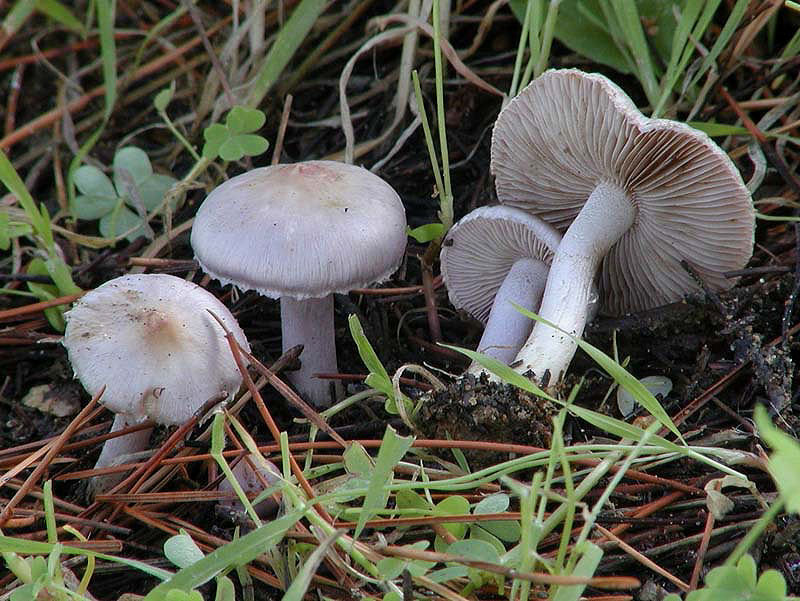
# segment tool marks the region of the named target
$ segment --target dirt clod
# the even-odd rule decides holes
[[[554,405],[515,387],[490,380],[485,373],[477,377],[468,373],[448,386],[446,390],[433,393],[429,400],[423,404],[420,410],[417,425],[422,433],[429,438],[503,442],[549,448],[552,429],[551,419],[555,411]],[[480,457],[486,460],[486,453],[480,453]]]

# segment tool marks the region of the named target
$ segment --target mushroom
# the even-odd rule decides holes
[[[553,260],[539,315],[575,337],[582,336],[592,282],[598,274],[602,311],[615,316],[673,302],[700,288],[680,262],[685,261],[712,290],[726,289],[734,283],[723,272],[743,268],[752,254],[755,210],[740,175],[730,158],[704,134],[680,122],[644,117],[624,92],[602,75],[584,73],[578,70],[551,70],[534,80],[499,115],[493,133],[491,162],[500,203],[525,209],[565,232]],[[577,347],[571,338],[546,324],[537,323],[517,356],[519,372],[532,369],[541,380],[547,371],[553,384],[563,375]]]
[[[191,243],[198,261],[204,271],[221,282],[280,299],[283,350],[303,343],[302,367],[289,376],[296,389],[318,406],[326,406],[332,401],[328,381],[312,377],[315,373],[337,371],[332,295],[385,280],[396,270],[404,254],[406,243],[406,221],[403,205],[398,195],[383,179],[360,167],[331,161],[310,161],[255,169],[226,181],[211,192],[198,211],[192,228]]]
[[[249,495],[258,494],[280,481],[282,476],[279,469],[271,462],[265,459],[259,461],[249,456],[244,457],[233,466],[232,472],[243,492]],[[265,518],[274,513],[278,506],[276,499],[281,495],[277,493],[252,506],[259,518]],[[241,512],[245,509],[239,498],[222,500],[219,504],[220,507],[233,512]],[[218,486],[218,492],[229,493],[234,492],[234,488],[229,479],[224,478]]]
[[[89,394],[95,395],[105,386],[100,402],[115,413],[111,433],[147,420],[167,425],[183,423],[208,400],[218,395],[231,396],[240,388],[242,377],[231,353],[223,330],[209,312],[211,311],[221,319],[242,347],[250,349],[246,338],[228,309],[210,293],[195,284],[174,276],[163,274],[140,274],[118,277],[85,294],[66,314],[66,328],[63,341],[75,374]],[[108,467],[119,456],[139,452],[147,447],[151,429],[145,429],[105,441],[95,468]]]
[[[514,308],[513,303],[533,311],[538,310],[552,259],[562,236],[557,230],[542,220],[519,209],[503,206],[484,206],[470,212],[451,228],[442,246],[440,256],[441,270],[451,302],[456,308],[464,309],[486,326],[476,350],[509,365],[529,335],[534,322]],[[480,365],[474,362],[467,371],[477,375],[482,371]]]

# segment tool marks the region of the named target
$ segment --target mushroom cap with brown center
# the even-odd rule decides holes
[[[602,311],[613,315],[642,310],[678,300],[700,288],[680,262],[685,260],[711,289],[726,289],[734,283],[723,274],[744,267],[753,252],[754,210],[750,196],[736,167],[725,153],[703,133],[679,122],[644,117],[626,94],[604,76],[569,69],[547,71],[523,90],[501,113],[494,128],[491,160],[499,202],[529,211],[561,230],[566,230],[598,183],[610,183],[624,190],[637,211],[633,225],[611,249],[603,261],[598,281]]]
[[[66,328],[63,342],[76,376],[90,395],[95,395],[105,386],[101,402],[112,411],[128,415],[134,421],[150,418],[161,424],[176,424],[184,422],[207,401],[217,395],[231,396],[239,389],[242,380],[223,330],[209,312],[213,311],[225,324],[242,347],[249,349],[246,337],[227,308],[211,293],[191,282],[167,274],[139,274],[123,276],[109,281],[84,295],[66,314]]]

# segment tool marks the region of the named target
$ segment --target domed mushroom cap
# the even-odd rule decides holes
[[[303,163],[279,165],[255,169],[231,179],[214,189],[199,209],[192,228],[191,243],[202,269],[219,280],[275,298],[285,296],[301,299],[327,296],[331,293],[341,293],[387,279],[400,264],[406,245],[406,223],[404,207],[397,193],[382,179],[363,168],[332,161],[310,161]]]
[[[455,307],[465,310],[486,325],[496,295],[513,264],[523,258],[535,259],[549,266],[561,238],[557,230],[545,222],[530,214],[518,209],[502,206],[483,206],[470,212],[451,228],[442,246],[440,256],[442,276],[446,284],[450,300]]]
[[[211,294],[201,287],[174,276],[162,274],[123,275],[87,293],[65,315],[67,323],[63,342],[76,376],[91,395],[97,394],[103,385],[107,387],[100,401],[112,411],[129,415],[136,420],[152,419],[163,424],[183,423],[209,399],[218,394],[233,395],[241,384],[242,378],[233,358],[223,330],[207,310],[214,311],[244,348],[249,348],[246,338],[228,309]]]
[[[685,259],[711,288],[724,289],[733,285],[722,273],[744,267],[753,252],[754,208],[738,171],[726,154],[703,133],[678,122],[644,117],[626,94],[604,76],[573,70],[551,70],[534,80],[501,113],[494,128],[491,163],[500,202],[530,211],[561,230],[566,230],[598,183],[610,183],[623,189],[637,211],[635,222],[604,258],[599,283],[602,311],[619,315],[676,301],[699,287],[679,263]]]

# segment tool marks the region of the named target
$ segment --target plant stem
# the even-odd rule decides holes
[[[189,142],[177,129],[165,111],[158,110],[158,112],[171,132],[176,138],[183,145],[196,161],[200,161],[200,156]]]
[[[440,209],[439,218],[444,227],[445,234],[453,224],[453,199],[450,179],[449,164],[444,108],[443,77],[443,69],[441,55],[441,23],[440,0],[433,0],[433,14],[432,18],[434,33],[434,56],[437,106],[437,125],[439,133],[440,151],[442,162],[442,170],[444,181],[444,190],[439,189],[440,199]]]

